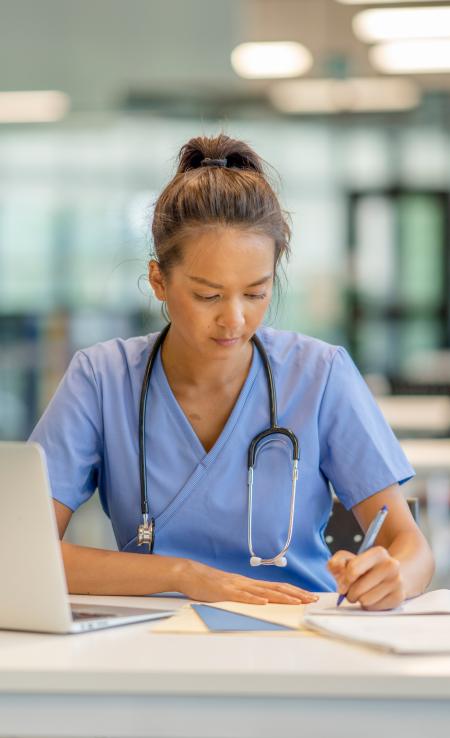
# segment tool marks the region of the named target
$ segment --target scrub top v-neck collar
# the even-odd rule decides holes
[[[161,359],[161,352],[159,349],[154,366],[154,380],[167,401],[169,410],[173,413],[187,441],[195,451],[199,462],[206,468],[215,460],[230,436],[238,421],[262,364],[261,358],[256,348],[252,343],[253,351],[250,368],[241,390],[230,414],[220,434],[211,449],[207,452],[204,447],[175,396],[169,383]]]

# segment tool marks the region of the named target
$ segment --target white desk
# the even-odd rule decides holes
[[[436,738],[450,735],[450,657],[398,657],[314,635],[275,636],[245,635],[153,635],[149,623],[72,636],[54,636],[0,631],[0,736],[70,737],[147,738],[244,738],[331,738],[374,738],[406,735],[413,738],[429,734]],[[162,606],[181,606],[183,600],[152,600]],[[148,598],[123,598],[134,605],[149,604]],[[96,598],[104,603],[115,598]]]

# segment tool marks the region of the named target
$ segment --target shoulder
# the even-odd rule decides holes
[[[293,331],[280,330],[264,326],[257,330],[257,335],[261,340],[274,366],[289,367],[296,369],[319,371],[328,373],[337,354],[347,352],[340,346],[331,344],[314,337]]]
[[[150,350],[158,333],[153,333],[148,335],[132,337],[127,339],[117,338],[95,344],[77,351],[72,362],[83,365],[85,372],[90,373],[98,383],[114,376],[119,378],[125,375],[132,376],[136,374],[140,375],[144,372]]]

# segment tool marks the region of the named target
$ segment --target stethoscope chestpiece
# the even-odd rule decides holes
[[[144,545],[148,545],[149,549],[149,553],[153,553],[154,543],[155,523],[154,518],[151,518],[149,523],[148,515],[143,515],[143,523],[138,526],[137,533],[137,545],[140,546]]]
[[[254,567],[259,566],[262,564],[262,559],[259,557],[255,556],[251,556],[250,561],[250,566]]]
[[[250,566],[254,567],[262,565],[274,565],[280,567],[287,567],[287,558],[284,556],[279,556],[272,559],[265,560],[260,557],[256,556],[251,556],[250,561]]]
[[[283,556],[275,559],[273,562],[274,565],[280,567],[286,567],[287,565],[287,558],[284,556]]]

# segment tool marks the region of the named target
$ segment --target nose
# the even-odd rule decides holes
[[[226,333],[228,337],[238,337],[240,330],[244,327],[245,323],[244,307],[239,299],[230,299],[222,302],[220,306],[220,312],[217,318],[217,323]]]

